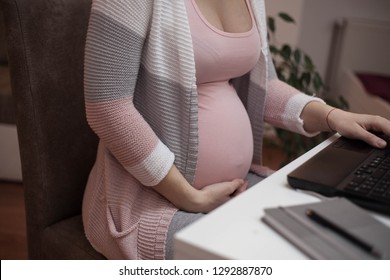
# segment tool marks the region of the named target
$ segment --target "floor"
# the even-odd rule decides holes
[[[13,259],[20,260],[27,259],[27,245],[26,234],[25,213],[23,191],[23,187],[21,183],[4,182],[0,181],[0,260],[8,260]]]
[[[27,246],[26,233],[25,214],[23,190],[23,185],[19,183],[0,181],[0,260],[20,260],[27,259]],[[285,158],[282,152],[276,147],[269,147],[264,150],[264,163],[268,166],[274,169],[278,169],[278,168]]]
[[[0,180],[0,260],[12,259],[16,259],[20,260],[27,259],[27,244],[26,235],[25,212],[24,204],[23,185],[20,183],[2,181]],[[0,97],[4,97],[6,94],[10,94],[11,90],[9,80],[9,75],[8,68],[0,65]],[[8,119],[4,120],[4,115],[9,116],[7,109],[14,109],[8,103],[6,104],[0,104],[3,105],[0,116],[2,121],[8,121]],[[5,161],[0,161],[3,165]],[[3,101],[6,99],[2,98],[0,99]]]

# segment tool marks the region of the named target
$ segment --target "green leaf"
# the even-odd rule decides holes
[[[292,63],[290,66],[290,72],[298,77],[299,73],[298,65],[296,65]]]
[[[324,98],[324,101],[331,106],[345,110],[347,110],[349,109],[349,105],[347,101],[346,101],[344,97],[340,96],[339,95],[337,99],[331,98]]]
[[[288,14],[284,12],[281,12],[278,14],[280,18],[284,20],[286,22],[291,23],[295,23],[295,20]]]
[[[304,72],[301,77],[300,79],[301,83],[302,84],[304,88],[306,88],[310,85],[311,79],[311,74],[308,72]]]
[[[342,96],[339,96],[338,101],[339,99],[339,102],[338,107],[342,109],[347,110],[349,109],[349,105],[347,100]]]
[[[277,75],[280,80],[282,81],[286,81],[286,78],[283,73],[283,68],[277,67],[276,70]]]
[[[314,89],[318,92],[320,91],[323,85],[322,79],[321,78],[319,74],[320,73],[315,72],[314,75],[313,81]]]
[[[297,48],[294,52],[294,59],[297,64],[300,64],[301,58],[302,54],[301,56],[301,51],[298,49]]]
[[[291,73],[289,79],[288,78],[287,83],[294,87],[299,89],[300,86],[299,85],[298,78],[296,74],[295,73]]]
[[[278,48],[273,45],[269,45],[269,46],[271,53],[276,54],[280,53],[279,52]]]
[[[274,33],[276,29],[274,28],[276,28],[275,25],[275,21],[273,17],[268,17],[268,27],[271,32]]]
[[[292,51],[290,46],[286,44],[285,43],[282,47],[282,48],[280,53],[282,57],[286,60],[289,60],[291,55]]]
[[[313,63],[311,59],[308,55],[305,54],[304,57],[304,64],[306,69],[310,71],[312,71],[314,67]]]

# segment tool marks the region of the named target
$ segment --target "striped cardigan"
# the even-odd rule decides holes
[[[197,97],[194,58],[190,31],[183,0],[93,0],[86,43],[84,80],[87,121],[100,139],[96,161],[89,178],[83,202],[83,221],[87,237],[95,249],[111,259],[164,259],[165,241],[168,227],[176,209],[172,204],[149,187],[157,184],[163,179],[174,163],[189,182],[193,182],[197,163],[198,142],[197,125]],[[302,122],[299,117],[303,107],[313,99],[277,80],[267,46],[264,0],[251,0],[262,43],[262,53],[256,66],[250,73],[232,81],[247,111],[251,121],[255,146],[253,162],[260,166],[264,120],[274,125],[305,134]]]

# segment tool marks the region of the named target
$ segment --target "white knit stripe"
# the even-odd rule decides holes
[[[125,167],[127,171],[139,180],[143,185],[148,186],[153,186],[159,183],[168,173],[174,162],[175,158],[173,153],[160,141],[155,148],[152,153],[139,164],[132,166]]]
[[[309,137],[317,135],[319,133],[309,133],[303,128],[304,123],[300,116],[304,108],[309,102],[316,101],[320,102],[325,103],[324,101],[318,98],[314,97],[304,94],[296,94],[289,99],[286,105],[285,111],[283,112],[282,117],[283,124],[287,127],[292,131]]]
[[[265,51],[266,56],[267,56],[268,50],[268,46],[267,33],[265,27],[267,26],[265,9],[265,5],[264,1],[252,0],[250,1],[253,11],[253,15],[254,13],[257,22],[258,30],[262,30],[264,32],[260,32],[262,50]]]
[[[151,31],[147,40],[149,54],[143,62],[144,66],[148,72],[154,75],[181,83],[183,86],[188,88],[189,83],[193,81],[195,65],[192,44],[192,40],[185,8],[184,1],[178,1],[168,5],[162,1],[154,3],[153,17],[151,25]],[[163,16],[164,21],[157,20]],[[181,81],[177,81],[178,78],[185,79]],[[154,26],[158,23],[158,27]],[[176,63],[180,60],[180,64]],[[177,67],[172,67],[173,64]],[[158,66],[156,68],[156,61]]]

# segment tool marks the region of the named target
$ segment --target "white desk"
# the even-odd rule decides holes
[[[320,201],[319,197],[292,189],[287,182],[287,174],[335,140],[338,136],[333,136],[264,180],[181,231],[175,235],[175,259],[245,259],[249,260],[260,259],[267,259],[271,260],[282,259],[286,260],[293,259],[308,259],[305,255],[263,222],[261,218],[264,214],[264,209],[270,207],[295,205]],[[375,214],[376,217],[390,227],[390,218]]]

